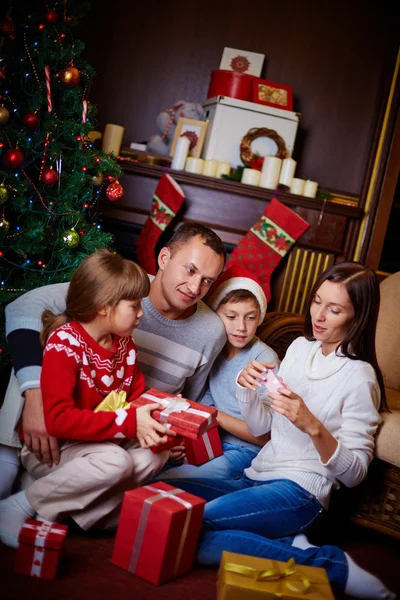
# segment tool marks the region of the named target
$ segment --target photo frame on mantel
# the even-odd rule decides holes
[[[287,85],[277,83],[261,79],[255,79],[253,83],[253,102],[286,110],[293,110],[292,91],[292,87]]]
[[[178,120],[171,146],[170,152],[170,156],[174,155],[177,140],[183,135],[188,137],[190,141],[189,152],[188,156],[199,158],[201,154],[202,149],[208,124],[207,122],[203,121],[180,117]]]

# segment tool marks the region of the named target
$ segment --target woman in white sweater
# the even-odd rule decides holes
[[[379,287],[375,273],[353,261],[332,266],[321,275],[314,286],[307,306],[305,322],[305,336],[293,341],[278,371],[288,387],[278,387],[278,391],[262,397],[258,392],[269,368],[274,366],[253,360],[239,373],[237,381],[237,398],[242,415],[255,437],[271,431],[271,440],[265,445],[240,478],[233,480],[179,482],[179,486],[212,500],[207,503],[204,516],[206,530],[200,543],[198,558],[203,564],[218,564],[223,550],[286,561],[292,557],[299,563],[325,567],[335,588],[355,596],[367,598],[389,598],[393,597],[381,582],[361,569],[340,549],[332,546],[312,547],[303,534],[316,525],[328,508],[331,491],[342,483],[349,487],[357,486],[365,477],[374,452],[374,435],[380,422],[379,409],[386,406],[383,379],[377,363],[374,341],[379,304]]]

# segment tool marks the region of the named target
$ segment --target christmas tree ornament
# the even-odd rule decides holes
[[[45,14],[45,18],[48,24],[53,25],[58,22],[59,18],[59,15],[56,10],[52,9],[53,10],[47,10],[49,11]]]
[[[117,181],[113,183],[107,187],[106,194],[109,200],[114,201],[116,201],[120,199],[123,195],[124,191],[122,185]]]
[[[0,108],[0,125],[4,125],[8,122],[10,118],[10,114],[7,108],[3,105],[1,105]]]
[[[1,184],[0,187],[0,205],[5,203],[8,200],[9,194],[8,190],[4,184]]]
[[[237,265],[246,269],[256,277],[260,282],[268,301],[271,297],[270,283],[272,274],[278,265],[294,244],[309,227],[308,223],[297,214],[273,197],[260,219],[240,241],[227,260],[227,267]]]
[[[101,174],[97,174],[92,177],[92,182],[93,186],[97,187],[101,186],[101,185],[103,181],[103,175]]]
[[[4,34],[9,35],[13,34],[15,30],[15,25],[13,20],[10,17],[6,17],[0,20],[0,30],[4,32]]]
[[[157,267],[156,256],[155,251],[157,242],[160,236],[167,228],[183,204],[185,197],[183,190],[175,180],[168,174],[163,174],[157,185],[153,198],[151,212],[142,229],[138,239],[136,247],[138,262],[146,271],[147,273],[155,275]]]
[[[4,82],[6,79],[7,78],[6,73],[6,69],[5,67],[1,67],[0,70],[0,82]]]
[[[65,246],[69,248],[74,248],[78,246],[79,242],[79,235],[74,229],[70,229],[65,231],[62,233],[62,240]]]
[[[21,167],[24,161],[24,156],[20,150],[13,148],[11,148],[5,152],[3,159],[5,166],[9,168],[17,169]]]
[[[3,233],[1,234],[6,235],[9,229],[10,223],[3,217],[0,218],[0,233]]]
[[[35,128],[38,124],[39,122],[39,118],[37,114],[36,113],[28,112],[23,117],[23,121],[26,126],[31,129]]]
[[[60,82],[66,87],[70,88],[74,87],[79,84],[80,78],[80,73],[78,69],[71,65],[67,65],[69,66],[64,67],[59,71],[57,76]]]
[[[58,176],[56,171],[51,167],[48,169],[43,170],[41,177],[42,182],[47,185],[52,185],[56,183],[58,179]]]

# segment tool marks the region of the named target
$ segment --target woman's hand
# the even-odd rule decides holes
[[[272,400],[271,408],[276,412],[281,414],[287,418],[299,429],[312,437],[316,436],[320,433],[321,423],[310,411],[307,407],[302,398],[289,389],[281,387],[277,393],[269,393],[268,395]]]
[[[266,377],[266,370],[275,368],[275,365],[264,362],[258,362],[257,360],[253,360],[242,370],[238,378],[238,383],[242,386],[254,391],[261,387],[259,380],[265,381]]]

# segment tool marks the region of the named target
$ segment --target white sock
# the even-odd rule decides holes
[[[393,600],[396,598],[396,594],[392,593],[378,578],[359,567],[347,553],[345,553],[348,563],[349,570],[348,573],[348,578],[345,589],[345,593],[356,598],[379,600]]]
[[[18,473],[19,463],[18,450],[4,445],[0,444],[0,500],[9,497],[11,494],[13,485]]]
[[[19,533],[26,519],[34,516],[36,511],[30,504],[24,491],[22,491],[0,502],[0,540],[9,547],[18,548],[18,539]]]
[[[294,538],[292,544],[292,546],[304,550],[315,546],[309,543],[307,537],[303,534],[297,534]]]

